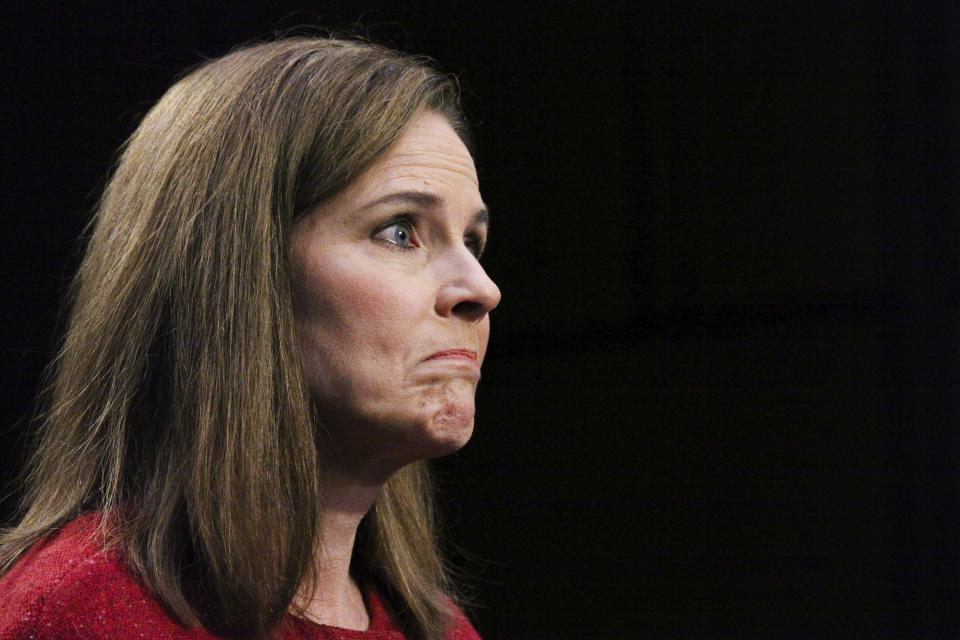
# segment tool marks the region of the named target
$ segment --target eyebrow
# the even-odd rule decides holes
[[[443,201],[438,195],[432,192],[415,190],[405,190],[386,195],[362,206],[363,210],[386,204],[410,203],[424,209],[441,209]],[[473,217],[472,224],[484,224],[489,226],[490,222],[489,210],[484,207],[477,210]]]

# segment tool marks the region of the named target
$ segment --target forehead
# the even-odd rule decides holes
[[[479,187],[476,169],[472,157],[462,141],[445,118],[435,113],[427,112],[414,119],[391,149],[373,164],[357,181],[356,190],[368,195],[373,195],[399,188],[429,188],[440,191],[452,190],[463,196],[469,193],[479,199]]]

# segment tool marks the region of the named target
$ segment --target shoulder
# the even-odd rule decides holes
[[[45,638],[101,638],[115,640],[127,638],[200,638],[196,631],[182,628],[166,615],[158,603],[129,571],[119,552],[105,548],[98,534],[99,515],[93,514],[78,518],[36,544],[0,580],[0,600],[5,604],[0,610],[0,640],[28,637]]]
[[[481,640],[479,635],[466,616],[458,607],[454,606],[453,619],[450,629],[447,635],[447,640]]]

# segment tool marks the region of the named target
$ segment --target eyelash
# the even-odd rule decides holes
[[[486,245],[484,238],[478,234],[470,234],[467,238],[466,245],[468,248],[478,260],[483,256]]]
[[[408,251],[421,247],[416,238],[417,222],[416,217],[409,214],[401,214],[392,217],[385,223],[377,228],[373,236],[391,249],[401,251]],[[408,231],[408,241],[412,245],[404,246],[397,242],[381,237],[383,232],[397,225],[403,225]],[[486,243],[480,234],[472,233],[467,236],[465,244],[474,256],[479,260],[484,252]]]

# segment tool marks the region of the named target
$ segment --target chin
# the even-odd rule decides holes
[[[472,405],[468,407],[450,404],[444,407],[433,416],[428,429],[427,437],[430,454],[426,456],[431,458],[443,456],[457,451],[467,444],[472,435],[474,426],[474,409]]]
[[[469,441],[472,434],[472,424],[471,427],[460,434],[456,437],[445,438],[436,443],[432,452],[425,458],[436,458],[455,453],[464,447]]]
[[[350,419],[328,419],[324,421],[331,439],[330,453],[337,452],[329,460],[334,464],[349,469],[364,469],[379,477],[387,477],[403,466],[425,459],[437,458],[454,453],[467,444],[473,434],[475,409],[473,398],[448,394],[442,399],[434,397],[435,402],[421,402],[415,411],[403,416],[401,412],[380,411],[368,413],[366,417],[356,416]]]
[[[374,475],[383,481],[397,471],[410,464],[429,459],[439,458],[455,453],[467,444],[473,432],[473,419],[466,423],[459,421],[453,422],[449,420],[436,424],[423,424],[416,428],[406,432],[405,436],[381,456],[377,456],[358,466],[374,470]]]

